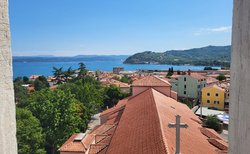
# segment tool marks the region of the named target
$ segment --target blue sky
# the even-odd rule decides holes
[[[231,32],[232,18],[233,0],[9,0],[10,25],[11,35],[11,45],[13,56],[51,55],[60,56],[91,55],[108,55],[112,54],[119,55],[131,55],[138,52],[148,51],[161,52],[174,49],[187,49],[215,45],[219,46],[231,44]]]

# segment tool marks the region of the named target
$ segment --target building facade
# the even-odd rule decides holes
[[[172,88],[173,91],[177,92],[178,96],[178,97],[187,98],[194,98],[192,99],[200,98],[201,96],[201,89],[205,87],[206,87],[206,77],[193,73],[189,75],[188,74],[171,78],[171,82]]]
[[[225,95],[226,97],[225,89],[223,89],[220,87],[214,84],[214,85],[209,86],[202,89],[202,106],[205,107],[214,107],[222,110],[225,109]]]

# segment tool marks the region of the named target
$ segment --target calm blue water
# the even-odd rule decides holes
[[[13,63],[13,78],[19,77],[19,76],[23,77],[24,76],[30,77],[32,75],[37,75],[52,76],[53,74],[53,67],[59,68],[63,66],[63,70],[67,70],[71,65],[73,69],[77,69],[78,67],[78,63],[80,62],[29,62],[27,63]],[[175,70],[185,70],[189,69],[194,70],[203,70],[205,66],[187,66],[167,65],[158,65],[128,64],[123,64],[122,65],[123,61],[87,61],[89,62],[84,62],[88,70],[96,70],[100,69],[103,71],[113,71],[113,67],[124,67],[124,70],[127,71],[139,69],[167,69],[171,67]],[[218,67],[212,67],[215,68],[220,68]]]

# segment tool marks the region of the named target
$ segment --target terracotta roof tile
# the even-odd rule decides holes
[[[217,153],[218,151],[217,147],[214,146],[208,142],[207,137],[202,134],[199,129],[200,125],[198,122],[200,121],[186,105],[179,103],[173,99],[164,95],[153,89],[148,89],[142,93],[130,99],[127,104],[119,124],[108,149],[107,153],[174,153],[175,151],[175,129],[166,127],[169,122],[175,122],[175,115],[180,113],[182,123],[186,123],[190,126],[186,129],[181,129],[181,150],[184,153],[201,154],[199,153],[208,154]]]
[[[52,90],[53,90],[57,87],[59,86],[57,85],[55,85],[49,88]]]
[[[225,142],[224,142],[221,140],[216,139],[212,138],[213,139],[208,139],[209,142],[213,145],[217,147],[222,150],[227,150],[228,148],[228,144]]]
[[[77,135],[78,134],[73,134],[70,139],[65,142],[61,147],[61,148],[58,149],[58,151],[65,152],[86,152],[87,150],[87,149],[93,140],[94,139],[94,135],[89,134],[81,141],[74,141],[74,139]]]
[[[115,112],[119,110],[125,109],[123,108],[127,105],[125,103],[121,105],[117,105],[102,112],[100,115],[101,116]]]
[[[109,145],[110,142],[112,138],[113,134],[109,135],[105,138],[105,139],[100,142],[101,144],[105,144]],[[115,129],[114,128],[114,130],[115,130]]]
[[[114,113],[109,116],[107,121],[106,124],[112,124],[119,123],[121,117],[124,109],[120,110]]]
[[[92,144],[90,147],[89,154],[97,154],[99,152],[103,149],[107,147],[107,145],[99,144]]]
[[[105,148],[98,152],[98,154],[106,154],[107,148],[108,147]]]
[[[77,135],[78,134],[74,134],[61,146],[58,150],[58,151],[62,151],[60,150],[63,149],[65,146],[73,141],[74,141],[74,139]]]
[[[29,87],[27,88],[30,92],[31,90],[35,91],[35,87]]]
[[[200,124],[196,122],[194,122],[194,120],[199,121],[198,117],[187,107],[187,105],[180,103],[171,98],[164,95],[154,90],[153,91],[158,114],[159,116],[163,138],[166,148],[169,153],[174,153],[175,151],[175,134],[175,129],[171,128],[168,128],[167,126],[169,122],[174,123],[176,122],[176,118],[175,115],[178,114],[181,116],[180,123],[185,123],[189,124],[187,129],[182,128],[180,134],[181,143],[180,148],[181,146],[180,151],[181,153],[204,154],[209,154],[216,153],[215,150],[217,149],[208,142],[206,137],[199,131]]]
[[[202,91],[205,90],[212,88],[218,89],[219,90],[225,92],[225,89],[223,89],[217,85],[215,84],[208,86],[203,88]]]
[[[97,129],[103,125],[98,125],[94,127],[90,133],[91,134],[92,133]]]
[[[41,75],[32,75],[28,78],[31,79],[35,79],[39,77],[39,76],[43,76]]]
[[[110,154],[117,153],[166,153],[166,152],[162,138],[159,121],[158,116],[156,111],[156,107],[154,103],[154,99],[151,91],[147,90],[143,95],[139,95],[131,99],[127,105],[125,109],[122,117],[115,133],[109,147],[107,153],[112,153]]]
[[[183,75],[173,75],[169,78],[177,78]]]
[[[207,81],[206,79],[207,84],[216,83],[214,82],[218,82],[220,81],[212,77],[207,77]]]
[[[172,85],[167,81],[152,75],[153,76],[147,76],[141,79],[137,80],[132,83],[132,86],[144,86],[148,87],[157,86],[166,86],[168,87]]]
[[[205,79],[206,79],[206,77],[198,74],[196,73],[191,73],[190,76],[198,80]]]
[[[222,139],[218,134],[217,132],[212,129],[206,128],[200,128],[201,133],[203,134],[209,138],[219,139],[222,140]]]
[[[86,149],[88,148],[93,141],[95,136],[96,135],[88,134],[87,134],[85,138],[84,138],[82,142]]]
[[[91,132],[91,134],[102,134],[106,133],[112,129],[112,128],[116,127],[117,124],[104,124],[102,125],[97,129],[96,130]]]
[[[171,79],[163,77],[164,78],[160,78],[164,80],[165,80],[170,83],[171,81]]]
[[[97,144],[104,139],[108,137],[108,135],[96,135],[95,138],[95,144]]]

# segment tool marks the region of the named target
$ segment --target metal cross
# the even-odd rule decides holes
[[[181,116],[177,114],[176,117],[176,121],[175,125],[174,123],[169,123],[168,126],[170,128],[174,128],[172,127],[176,128],[176,152],[173,154],[181,154],[180,151],[180,128],[186,128],[189,126],[185,123],[186,124],[180,124],[180,118]]]

